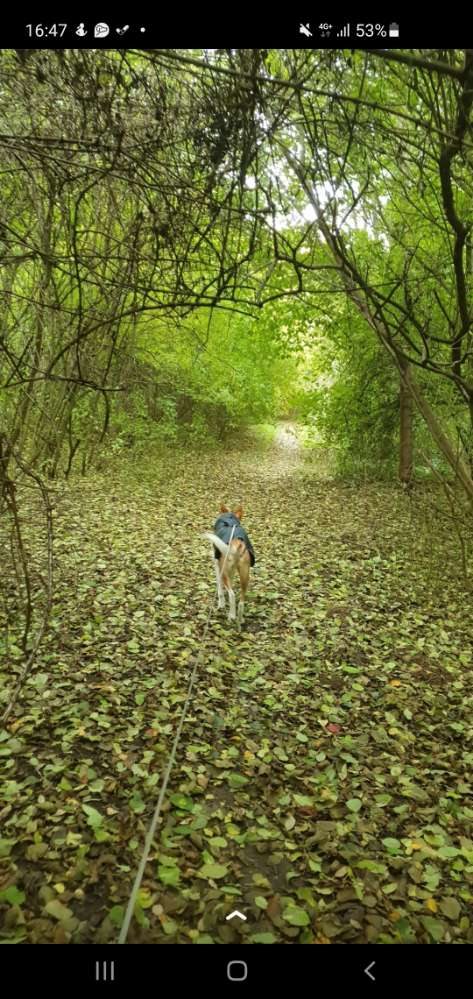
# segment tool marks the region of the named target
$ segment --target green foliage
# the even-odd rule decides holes
[[[380,477],[393,476],[397,457],[398,434],[399,388],[394,369],[386,353],[372,336],[365,323],[352,307],[334,306],[334,317],[313,332],[312,346],[306,350],[305,364],[301,366],[300,381],[299,410],[310,430],[309,441],[333,449],[335,468],[341,475]]]
[[[200,442],[204,440],[222,440],[242,424],[262,423],[277,411],[285,409],[297,369],[291,358],[283,358],[276,311],[260,320],[242,316],[238,313],[201,310],[185,323],[146,326],[146,336],[138,329],[133,368],[143,386],[117,397],[114,402],[111,423],[114,450],[129,446],[140,448],[157,440],[167,444]]]

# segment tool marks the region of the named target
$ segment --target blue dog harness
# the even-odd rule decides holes
[[[223,513],[216,521],[214,525],[214,532],[224,543],[229,544],[233,529],[233,539],[238,539],[243,541],[250,556],[251,566],[255,565],[255,557],[253,548],[249,538],[236,515],[232,513]],[[214,555],[216,559],[220,558],[221,554],[214,546]]]

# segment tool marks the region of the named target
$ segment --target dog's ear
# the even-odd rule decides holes
[[[243,508],[240,504],[234,511],[235,516],[240,520],[242,519],[243,513]]]
[[[229,512],[229,510],[227,506],[222,503],[220,505],[220,512],[223,513]]]

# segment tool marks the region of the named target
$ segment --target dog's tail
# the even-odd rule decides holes
[[[236,546],[232,546],[224,542],[213,532],[204,532],[202,536],[210,541],[224,557],[224,565],[229,572],[232,572],[241,555],[240,547]]]
[[[230,551],[230,546],[226,543],[221,540],[217,535],[212,532],[203,532],[202,537],[207,539],[220,551],[222,555],[227,555]]]

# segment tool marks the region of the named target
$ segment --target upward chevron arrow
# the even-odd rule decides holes
[[[234,917],[238,917],[244,921],[246,921],[247,917],[238,910],[234,910],[233,912],[228,915],[227,914],[226,920],[228,921],[234,918]]]

